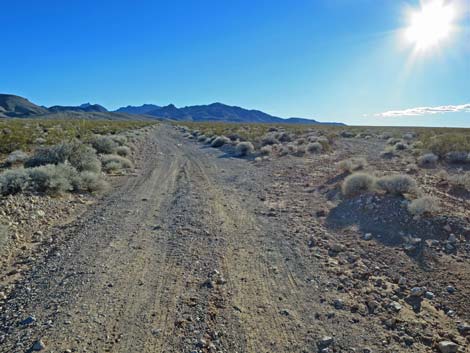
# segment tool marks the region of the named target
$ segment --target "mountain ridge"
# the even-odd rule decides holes
[[[202,121],[217,122],[246,123],[271,123],[312,124],[345,125],[337,122],[320,122],[316,120],[296,117],[286,119],[268,114],[262,111],[254,109],[247,109],[237,106],[232,106],[217,102],[206,105],[197,105],[178,108],[173,103],[166,106],[160,106],[153,104],[144,104],[140,106],[128,106],[119,108],[114,111],[108,111],[104,106],[97,104],[85,103],[78,106],[64,106],[58,105],[47,107],[37,105],[22,97],[9,94],[0,94],[0,118],[32,118],[36,117],[53,118],[109,119],[149,119],[204,122]]]
[[[288,118],[283,118],[271,115],[256,109],[246,109],[241,107],[228,105],[218,102],[205,105],[197,105],[178,108],[173,104],[165,106],[160,106],[153,110],[148,110],[144,113],[147,115],[181,121],[206,121],[244,123],[282,123],[305,124],[317,124],[340,125],[344,125],[343,123],[331,122],[320,122],[316,120],[298,117]],[[143,106],[129,106],[116,109],[117,112],[125,112],[129,114]]]

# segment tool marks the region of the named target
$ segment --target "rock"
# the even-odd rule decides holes
[[[470,335],[470,325],[466,323],[462,323],[458,325],[458,331],[459,331],[461,335],[465,336]]]
[[[394,301],[392,302],[387,306],[393,310],[393,311],[398,312],[402,309],[402,305],[397,302]]]
[[[432,300],[432,298],[433,300],[435,296],[433,292],[429,291],[426,291],[425,294],[426,299]]]
[[[0,293],[0,300],[6,300],[7,298],[7,297],[3,291],[1,292]]]
[[[333,304],[334,304],[335,309],[336,309],[340,310],[344,308],[344,304],[342,300],[340,299],[335,299]]]
[[[438,346],[441,353],[456,353],[458,349],[458,345],[455,343],[451,341],[441,341]]]
[[[35,342],[31,348],[32,351],[40,351],[44,350],[46,346],[45,345],[42,341],[43,340],[39,340]]]
[[[456,244],[458,240],[456,236],[454,234],[450,234],[450,236],[448,238],[448,242],[452,244]]]
[[[373,237],[371,233],[366,233],[365,235],[364,233],[363,239],[367,241],[372,240]]]
[[[279,312],[280,314],[285,316],[289,316],[291,315],[289,310],[285,309],[281,309]]]
[[[330,336],[324,336],[320,341],[319,340],[317,344],[319,348],[319,349],[323,349],[328,347],[334,342],[334,338]]]
[[[422,296],[425,292],[425,288],[421,287],[413,287],[410,294],[411,296],[418,297]]]
[[[454,287],[451,285],[450,285],[446,287],[447,292],[451,294],[452,294],[456,291],[455,287]]]
[[[341,252],[345,250],[345,246],[341,244],[337,243],[332,243],[334,244],[330,244],[330,250],[333,252],[337,253]]]
[[[37,210],[36,213],[39,217],[43,217],[47,214],[42,210]]]
[[[20,325],[28,325],[33,323],[37,320],[36,319],[34,316],[30,316],[28,317],[22,321],[21,320]]]

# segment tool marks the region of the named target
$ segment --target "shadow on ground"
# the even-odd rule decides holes
[[[406,238],[420,238],[423,242],[427,240],[446,240],[449,234],[443,227],[450,222],[454,225],[459,222],[448,217],[442,216],[436,217],[415,219],[407,210],[407,201],[402,197],[382,195],[363,195],[352,198],[344,199],[334,208],[330,212],[326,220],[327,227],[334,230],[338,230],[354,226],[356,226],[362,235],[369,233],[378,241],[389,246],[397,246],[406,243]],[[454,232],[458,230],[454,228]]]

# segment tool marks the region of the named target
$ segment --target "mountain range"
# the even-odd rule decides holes
[[[199,122],[204,121],[222,122],[245,123],[280,123],[303,124],[326,124],[345,125],[341,123],[319,122],[313,119],[297,118],[282,118],[270,115],[258,110],[250,110],[235,106],[231,106],[220,103],[214,103],[207,105],[202,105],[190,106],[179,108],[172,104],[165,106],[160,106],[152,104],[146,104],[139,106],[130,106],[122,107],[114,111],[109,111],[104,107],[98,104],[93,104],[87,103],[77,106],[60,106],[58,105],[49,107],[39,106],[29,101],[25,98],[19,96],[4,94],[0,94],[0,118],[30,118],[34,117],[57,118],[114,119],[151,119],[185,121],[195,121]]]

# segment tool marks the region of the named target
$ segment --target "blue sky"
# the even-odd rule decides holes
[[[180,106],[218,102],[263,110],[274,115],[285,117],[295,116],[366,125],[403,125],[470,126],[470,90],[470,0],[450,0],[458,10],[454,33],[436,48],[415,56],[413,46],[403,40],[403,29],[408,26],[407,12],[419,6],[419,0],[316,0],[280,1],[239,0],[159,1],[153,0],[115,1],[73,1],[31,0],[3,3],[0,18],[4,40],[0,57],[0,92],[21,95],[40,105],[74,105],[86,102],[99,103],[111,109],[130,104],[153,103],[163,105],[171,103]],[[408,111],[411,115],[381,113],[423,107]],[[437,114],[430,107],[452,106]]]

